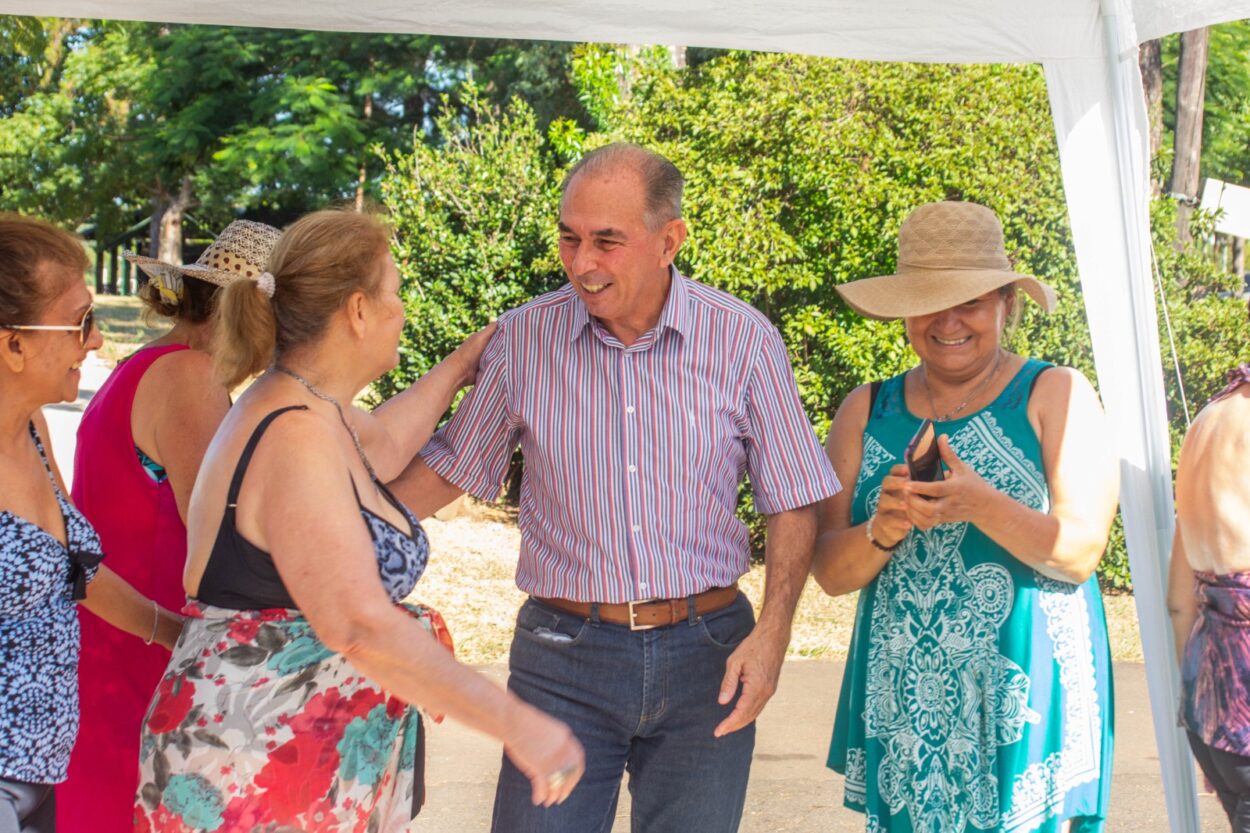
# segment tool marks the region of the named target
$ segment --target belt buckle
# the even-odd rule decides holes
[[[644,625],[637,624],[636,618],[637,616],[636,605],[654,603],[655,599],[648,599],[646,600],[636,600],[627,602],[629,623],[629,629],[632,631],[644,631],[653,629],[660,626],[658,624]]]

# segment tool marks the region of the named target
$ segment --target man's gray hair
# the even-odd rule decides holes
[[[593,174],[620,167],[632,169],[642,177],[646,195],[646,221],[649,229],[656,230],[669,221],[681,218],[681,204],[685,178],[672,162],[657,152],[633,143],[617,142],[600,147],[585,154],[565,175],[561,188],[562,199],[566,196],[573,179],[581,173]]]

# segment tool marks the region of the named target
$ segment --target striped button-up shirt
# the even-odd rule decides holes
[[[569,285],[503,315],[480,364],[476,385],[421,454],[429,466],[445,479],[481,499],[496,499],[513,451],[519,442],[525,461],[520,503],[521,550],[516,582],[531,595],[601,603],[681,597],[734,583],[749,567],[748,532],[735,513],[743,472],[749,475],[758,512],[773,514],[808,505],[838,492],[839,483],[801,407],[785,346],[778,332],[762,314],[732,296],[683,277],[675,271],[658,325],[628,347],[601,327]]]

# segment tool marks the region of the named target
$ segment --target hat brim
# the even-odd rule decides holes
[[[224,287],[237,280],[246,279],[244,275],[236,272],[207,268],[197,264],[177,265],[153,258],[139,255],[133,252],[124,252],[122,256],[153,278],[177,275],[194,278]]]
[[[1001,270],[926,270],[910,271],[859,280],[836,286],[837,291],[848,304],[863,316],[880,320],[889,320],[933,314],[969,301],[995,289],[1014,283],[1048,313],[1054,310],[1058,299],[1053,288],[1032,276]]]

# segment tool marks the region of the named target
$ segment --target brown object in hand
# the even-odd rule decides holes
[[[932,420],[925,419],[907,446],[904,456],[911,480],[921,482],[935,482],[943,479],[940,453]]]

